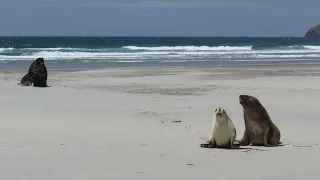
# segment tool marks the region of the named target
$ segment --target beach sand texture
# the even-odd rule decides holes
[[[0,129],[0,179],[7,180],[104,180],[108,179],[113,180],[189,180],[264,180],[277,179],[300,180],[319,179],[320,169],[320,134],[319,127],[320,67],[283,68],[266,67],[266,68],[219,69],[211,68],[179,68],[147,69],[129,68],[86,71],[49,71],[48,84],[54,86],[49,88],[19,87],[17,83],[25,72],[11,71],[1,71],[0,84],[1,95],[0,104],[1,108]],[[199,144],[204,143],[210,135],[213,111],[218,105],[226,109],[237,130],[237,140],[241,140],[244,130],[243,112],[238,100],[239,94],[247,94],[257,97],[268,112],[271,118],[281,131],[281,142],[286,146],[278,147],[264,147],[246,146],[239,150],[210,149],[200,148]]]

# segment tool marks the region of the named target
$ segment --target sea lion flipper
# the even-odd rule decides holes
[[[204,144],[200,144],[200,147],[207,148],[209,148],[210,144],[202,143]]]
[[[200,147],[207,148],[215,148],[216,146],[214,141],[209,140],[205,143],[200,144]]]
[[[268,147],[275,147],[279,145],[276,145],[266,144],[263,146]]]
[[[267,147],[274,147],[278,146],[279,143],[275,145],[274,144],[270,144],[268,141],[269,138],[270,140],[270,127],[268,127],[265,132],[264,137],[264,146]]]
[[[268,142],[268,139],[271,139],[269,138],[270,132],[270,127],[267,127],[265,131],[264,138],[264,143],[265,147],[273,147],[277,145],[273,145]]]
[[[233,141],[235,139],[236,135],[236,129],[232,121],[228,115],[228,127],[231,137],[233,137]]]
[[[25,74],[27,75],[24,75],[20,81],[21,82],[17,84],[19,85],[24,86],[31,86],[32,84],[32,80],[31,82],[29,74]]]
[[[233,143],[235,145],[239,145],[240,146],[241,141],[239,140],[234,140]]]
[[[245,130],[243,137],[240,143],[241,146],[246,146],[250,144],[249,135],[248,137],[247,130]]]
[[[229,117],[228,118],[228,126],[230,134],[230,146],[233,150],[235,147],[234,143],[236,136],[236,130],[233,123]]]
[[[240,147],[240,144],[236,144],[234,143],[235,141],[235,137],[231,137],[230,140],[230,147],[231,149],[235,149]]]
[[[240,147],[240,145],[236,145],[234,144],[229,148],[234,149],[239,149]]]
[[[280,142],[276,145],[279,146],[284,146],[289,144],[284,144],[281,142]]]

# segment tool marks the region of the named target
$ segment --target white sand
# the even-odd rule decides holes
[[[251,180],[295,179],[300,180],[317,179],[320,174],[319,113],[320,85],[319,68],[310,69],[306,68],[294,69],[285,68],[252,70],[244,69],[179,69],[115,69],[95,71],[61,72],[49,72],[49,84],[54,87],[46,88],[20,87],[16,85],[24,73],[18,72],[3,72],[0,76],[1,105],[0,132],[0,180],[123,180],[228,180]],[[257,97],[268,111],[273,121],[280,129],[282,133],[281,141],[287,146],[270,148],[248,146],[251,150],[245,149],[233,150],[200,148],[199,144],[205,142],[210,133],[214,108],[221,106],[227,110],[236,127],[238,141],[242,138],[244,127],[242,108],[238,101],[239,94],[249,94]],[[173,123],[174,119],[182,122]]]

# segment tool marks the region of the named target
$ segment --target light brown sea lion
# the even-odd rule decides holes
[[[279,130],[277,126],[272,122],[265,108],[261,104],[258,99],[252,96],[246,95],[239,95],[239,102],[243,107],[245,127],[245,131],[242,139],[240,145],[245,146],[250,144],[256,146],[265,146],[269,147],[272,146],[276,146],[280,144],[280,139],[281,135]]]
[[[239,146],[234,144],[234,143],[236,136],[236,130],[234,125],[232,121],[225,110],[223,108],[219,107],[215,109],[213,117],[212,131],[208,140],[206,143],[200,144],[200,147],[209,148],[223,148],[232,149],[239,148]]]

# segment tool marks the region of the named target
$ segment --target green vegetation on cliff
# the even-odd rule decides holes
[[[305,37],[312,38],[320,38],[320,25],[313,27],[310,29],[308,31],[305,35]]]

